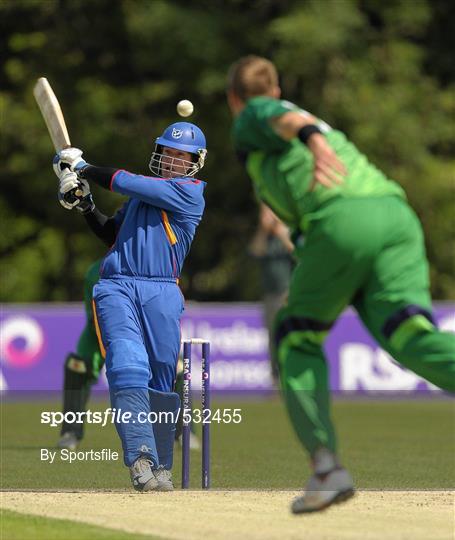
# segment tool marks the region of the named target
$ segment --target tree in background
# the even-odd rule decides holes
[[[233,0],[221,2],[209,0],[118,0],[50,0],[45,2],[4,0],[0,4],[2,67],[0,72],[1,126],[0,216],[3,233],[0,239],[1,267],[0,297],[2,301],[59,301],[79,299],[84,272],[91,261],[103,254],[103,247],[87,232],[84,221],[62,210],[56,199],[56,185],[50,165],[53,150],[31,92],[37,76],[47,76],[61,101],[73,143],[83,149],[86,160],[113,166],[121,164],[133,171],[147,173],[147,164],[154,142],[150,136],[176,120],[175,103],[185,97],[197,105],[193,119],[207,133],[209,156],[204,176],[209,182],[206,192],[207,211],[185,269],[182,281],[187,298],[201,300],[251,300],[260,297],[254,266],[246,264],[246,240],[255,227],[256,203],[249,183],[237,163],[230,144],[230,121],[224,98],[226,68],[241,55],[255,53],[271,57],[284,75],[281,82],[286,95],[344,132],[391,177],[401,182],[424,225],[432,274],[433,296],[438,299],[454,298],[452,228],[455,133],[453,128],[454,98],[454,74],[452,65],[454,9],[447,0],[390,0],[382,3],[375,0]],[[115,211],[123,198],[95,191],[95,199],[103,210]]]

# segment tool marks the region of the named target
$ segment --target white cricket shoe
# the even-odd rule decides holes
[[[133,465],[129,467],[131,479],[134,489],[141,492],[145,492],[158,489],[159,483],[152,469],[150,460],[145,457],[139,457],[133,464]]]
[[[335,503],[339,503],[347,500],[353,496],[355,491],[352,478],[346,469],[339,466],[326,473],[315,473],[310,479],[305,489],[304,495],[296,498],[291,505],[291,510],[293,514],[307,513],[319,511],[324,509]]]
[[[79,441],[76,436],[73,432],[67,432],[62,435],[57,444],[57,447],[61,449],[67,449],[71,451],[77,450],[76,449],[79,443]]]
[[[172,474],[170,470],[164,468],[161,466],[153,470],[154,475],[158,482],[157,491],[174,491],[174,486],[172,480]]]

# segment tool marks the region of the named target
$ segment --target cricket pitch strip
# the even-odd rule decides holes
[[[82,522],[133,533],[152,534],[165,539],[197,540],[204,538],[215,540],[230,540],[236,538],[247,540],[287,540],[304,538],[308,540],[428,540],[446,540],[453,539],[455,491],[360,491],[350,501],[317,514],[294,516],[289,513],[290,500],[299,492],[285,491],[215,491],[202,492],[196,491],[146,494],[98,492],[1,492],[1,507],[23,513]]]

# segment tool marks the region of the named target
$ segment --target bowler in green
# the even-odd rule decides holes
[[[302,496],[294,500],[291,510],[296,514],[317,511],[354,495],[354,484],[349,473],[339,462],[334,426],[331,418],[327,363],[323,351],[323,343],[336,319],[348,305],[352,305],[377,343],[402,365],[444,390],[455,393],[455,334],[438,330],[432,315],[428,267],[421,224],[407,202],[403,189],[376,167],[342,133],[291,102],[281,99],[276,67],[265,58],[250,56],[241,59],[231,67],[228,78],[228,102],[234,117],[233,140],[237,154],[244,163],[258,196],[293,232],[297,263],[291,279],[288,302],[278,313],[275,323],[275,337],[282,389],[290,419],[302,444],[310,454],[314,472]]]

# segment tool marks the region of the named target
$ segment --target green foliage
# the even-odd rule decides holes
[[[207,134],[210,156],[202,177],[208,179],[206,213],[186,264],[182,281],[186,297],[199,300],[252,300],[260,296],[256,268],[247,255],[247,244],[255,226],[257,211],[249,180],[237,162],[230,143],[230,117],[224,96],[225,75],[230,64],[244,54],[263,54],[273,59],[281,70],[283,94],[343,131],[381,168],[405,187],[411,202],[424,224],[435,298],[454,298],[452,227],[455,133],[453,128],[454,102],[454,77],[450,59],[454,10],[446,0],[281,0],[230,0],[222,2],[183,0],[111,0],[7,1],[0,2],[1,42],[5,60],[0,71],[1,171],[0,217],[3,233],[0,243],[2,281],[0,295],[2,301],[80,300],[85,266],[106,251],[77,214],[64,211],[56,201],[56,182],[50,165],[53,149],[31,92],[35,79],[47,75],[61,102],[73,143],[83,149],[87,161],[145,173],[155,137],[165,126],[176,119],[175,104],[184,97],[196,103],[194,119]],[[95,189],[96,202],[104,213],[113,213],[121,205],[122,197]]]

